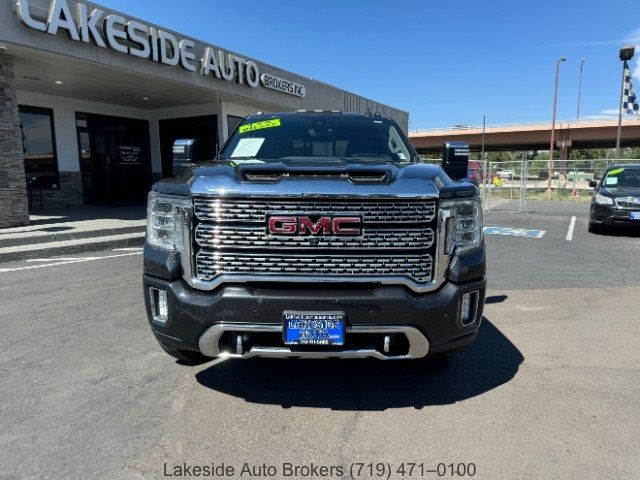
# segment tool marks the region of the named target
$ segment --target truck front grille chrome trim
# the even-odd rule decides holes
[[[347,326],[347,334],[404,334],[410,346],[405,355],[388,355],[383,352],[373,348],[336,351],[295,351],[283,346],[254,346],[240,354],[220,350],[220,339],[225,332],[242,333],[282,333],[282,325],[228,324],[217,324],[208,328],[199,339],[199,348],[204,355],[212,357],[231,358],[246,358],[257,357],[288,358],[292,357],[303,358],[374,358],[382,360],[400,360],[421,358],[427,355],[429,348],[429,341],[417,328],[406,326]]]
[[[258,277],[265,275],[302,276],[337,276],[347,280],[353,277],[384,277],[389,276],[406,277],[417,283],[427,283],[432,277],[432,259],[430,254],[416,255],[358,255],[354,254],[340,255],[282,255],[241,254],[200,250],[196,256],[196,273],[198,280],[211,281],[220,275],[236,275],[244,273]]]
[[[302,201],[298,200],[253,200],[195,197],[194,202],[194,215],[199,220],[219,223],[230,222],[264,223],[270,214],[308,215],[310,213],[325,215],[352,215],[361,216],[364,224],[381,222],[392,223],[429,223],[435,218],[436,210],[436,200],[377,200],[361,201],[331,200],[327,201],[319,200]]]
[[[257,273],[252,267],[234,271],[226,270],[214,273],[211,262],[212,254],[232,253],[236,256],[246,254],[241,248],[203,248],[196,242],[197,228],[200,224],[230,227],[251,227],[256,226],[242,221],[242,225],[223,224],[209,219],[205,221],[198,220],[194,212],[198,199],[211,203],[222,199],[196,197],[192,208],[184,211],[183,243],[185,247],[180,253],[183,279],[193,288],[204,291],[211,291],[226,283],[269,282],[300,282],[302,278],[307,283],[317,283],[321,285],[340,283],[362,283],[404,286],[417,293],[426,293],[436,290],[443,284],[453,252],[447,249],[446,234],[446,226],[451,213],[447,210],[436,209],[436,198],[417,200],[393,199],[363,201],[359,199],[356,203],[383,203],[388,206],[397,201],[401,204],[412,203],[430,204],[429,209],[433,208],[433,217],[429,225],[407,225],[403,229],[399,224],[398,217],[393,218],[393,223],[386,226],[389,232],[398,229],[402,231],[419,228],[424,228],[434,235],[429,248],[406,249],[395,254],[402,258],[409,256],[424,257],[426,264],[420,269],[412,263],[407,263],[418,270],[400,272],[385,260],[381,265],[389,264],[387,270],[364,270],[360,272],[350,264],[339,265],[336,270],[325,273],[309,271],[298,274],[290,269],[299,265],[279,265],[276,270],[271,271],[268,265],[262,267],[264,271]],[[383,250],[375,254],[368,248],[346,248],[336,253],[340,257],[394,257]],[[330,205],[353,203],[343,199],[323,199],[312,201]],[[300,251],[282,248],[277,256],[283,257],[292,254],[302,255]],[[263,200],[270,204],[274,202],[290,204],[294,202],[309,203],[297,200]],[[272,257],[268,249],[263,249],[261,253],[256,252],[259,257]],[[336,260],[335,254],[325,251],[324,255]],[[374,228],[384,229],[384,223],[377,223]],[[235,203],[241,200],[225,199],[223,201]],[[248,199],[246,203],[252,203],[254,199]],[[303,256],[312,257],[310,252]]]
[[[358,248],[363,249],[428,249],[434,244],[434,231],[430,228],[403,228],[399,230],[384,228],[365,228],[360,236],[276,236],[267,234],[266,229],[261,227],[231,226],[206,223],[199,223],[195,230],[195,241],[201,247],[211,249],[215,248],[290,249],[320,249],[324,248],[337,249],[341,248],[350,249]]]

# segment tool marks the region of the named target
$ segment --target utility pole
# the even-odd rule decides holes
[[[581,91],[583,73],[583,69],[586,58],[582,58],[580,65],[579,84],[578,90],[577,107],[576,123],[579,123],[580,113]]]
[[[487,208],[486,204],[487,198],[487,171],[488,173],[487,163],[485,157],[485,141],[486,119],[486,114],[483,114],[482,144],[481,145],[481,159],[483,167],[483,173],[482,178],[483,186],[482,184],[483,190],[483,204],[486,211]]]
[[[566,57],[560,57],[556,62],[555,78],[554,95],[553,100],[552,123],[548,167],[548,190],[549,200],[551,197],[552,182],[553,170],[553,162],[555,138],[555,129],[557,105],[557,99],[559,79],[559,73],[560,63],[566,61]]]

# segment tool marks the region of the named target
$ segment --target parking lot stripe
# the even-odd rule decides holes
[[[110,255],[99,257],[85,257],[69,260],[59,261],[52,263],[33,265],[23,267],[7,268],[0,268],[0,273],[4,273],[17,271],[37,269],[42,268],[62,265],[92,261],[113,258],[129,256],[134,255],[140,255],[144,252],[133,252],[131,253],[126,253],[115,255]]]
[[[575,216],[572,216],[567,233],[566,238],[564,238],[568,241],[572,241],[575,226],[576,218]]]
[[[70,261],[77,261],[84,260],[102,258],[100,257],[59,257],[57,258],[48,258],[34,259],[30,259],[24,260],[28,263],[37,262],[47,262],[51,263],[53,262]]]

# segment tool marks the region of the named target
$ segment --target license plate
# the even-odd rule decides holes
[[[633,211],[629,213],[631,221],[632,220],[640,220],[640,211]]]
[[[344,345],[345,331],[345,316],[344,312],[320,312],[298,311],[285,311],[283,314],[283,340],[286,345]]]

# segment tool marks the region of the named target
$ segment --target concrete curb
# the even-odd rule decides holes
[[[50,242],[50,244],[38,244],[32,245],[28,248],[18,250],[14,247],[0,249],[0,263],[35,258],[43,258],[51,256],[67,255],[115,248],[138,247],[144,245],[145,233],[130,233],[128,234],[98,237],[87,239],[78,239],[67,241]]]
[[[88,239],[94,237],[101,237],[135,233],[143,233],[147,230],[145,225],[137,226],[91,230],[81,230],[73,232],[51,233],[32,235],[26,235],[21,237],[5,238],[0,234],[0,250],[5,247],[14,247],[32,245],[55,242],[74,240]]]

